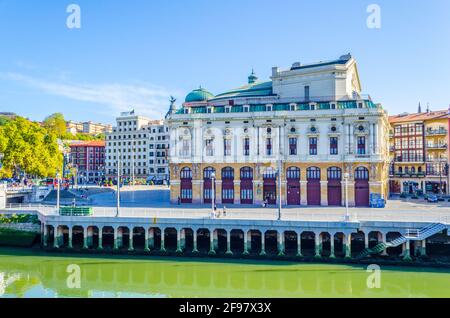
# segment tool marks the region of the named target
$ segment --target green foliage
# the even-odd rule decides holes
[[[0,126],[2,126],[8,123],[11,119],[7,117],[3,116],[0,116]]]
[[[72,134],[68,132],[61,136],[62,141],[63,140],[79,140],[83,141],[100,140],[105,140],[105,136],[104,134],[100,134],[94,135],[82,133],[78,133],[75,135]]]
[[[0,151],[4,156],[2,162],[3,166],[0,172],[0,177],[8,177],[17,176],[20,172],[24,172],[29,175],[44,177],[55,176],[58,171],[61,170],[63,159],[58,147],[56,135],[50,132],[36,123],[31,122],[21,117],[17,117],[9,122],[5,125],[0,127]]]
[[[40,224],[40,222],[37,216],[36,215],[26,214],[22,214],[16,215],[18,214],[14,214],[10,215],[0,215],[0,224],[24,223]]]
[[[63,114],[61,113],[55,113],[45,118],[43,122],[43,126],[51,133],[55,135],[59,138],[60,138],[66,135],[66,121]]]
[[[0,246],[11,246],[24,247],[28,247],[32,246],[33,242],[37,239],[38,235],[37,233],[17,230],[13,229],[0,228]]]

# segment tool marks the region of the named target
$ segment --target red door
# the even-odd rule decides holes
[[[290,205],[300,205],[300,169],[296,167],[289,167],[286,172],[287,184],[287,204]]]
[[[363,167],[358,167],[355,171],[355,206],[360,207],[368,207],[369,205],[370,188],[369,187],[369,173],[367,169]]]
[[[276,195],[276,188],[275,179],[274,182],[268,182],[264,181],[263,190],[264,201],[265,200],[267,200],[269,205],[275,205],[276,203],[277,198]]]
[[[212,179],[204,179],[203,191],[204,193],[203,198],[204,196],[204,203],[207,204],[211,204],[212,202]]]
[[[222,203],[225,204],[233,204],[234,202],[234,169],[230,167],[226,167],[222,169]]]
[[[360,207],[368,207],[369,205],[369,191],[370,193],[369,186],[369,181],[367,180],[355,180],[355,206]]]
[[[192,203],[192,172],[190,168],[183,168],[181,171],[180,177],[181,181],[180,188],[180,202],[183,203]]]
[[[327,169],[328,186],[327,187],[328,196],[327,194],[328,204],[330,206],[338,206],[342,205],[342,189],[341,184],[342,176],[341,169],[337,167],[331,167]]]
[[[321,201],[321,197],[320,174],[320,168],[315,167],[311,167],[307,169],[307,204],[317,206],[315,205],[320,205]]]

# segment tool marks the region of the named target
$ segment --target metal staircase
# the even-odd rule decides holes
[[[372,248],[367,248],[360,253],[357,257],[357,259],[361,259],[368,256],[368,255],[381,253],[383,250],[389,247],[396,247],[408,241],[418,241],[423,240],[431,236],[444,230],[447,226],[441,223],[434,223],[421,229],[417,229],[407,230],[406,234],[399,237],[389,242],[383,243],[378,244]]]

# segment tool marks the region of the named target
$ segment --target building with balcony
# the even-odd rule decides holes
[[[69,145],[70,149],[69,164],[71,167],[76,168],[76,181],[78,184],[95,183],[103,180],[105,176],[105,141],[71,141]]]
[[[119,160],[121,178],[129,180],[135,179],[158,180],[169,180],[168,163],[167,157],[168,155],[169,140],[168,129],[164,124],[164,120],[152,120],[142,116],[136,115],[134,111],[122,113],[116,120],[118,124],[113,129],[111,133],[106,133],[106,169],[107,177],[112,180],[117,179],[117,165]]]
[[[336,60],[311,64],[294,63],[290,68],[283,70],[273,67],[271,81],[261,82],[252,70],[247,85],[216,95],[201,87],[190,92],[179,109],[172,103],[166,121],[170,131],[171,203],[198,203],[211,204],[212,198],[219,204],[277,204],[280,193],[282,205],[339,206],[345,203],[344,177],[348,177],[348,196],[350,206],[368,206],[371,192],[386,198],[388,193],[389,141],[389,124],[386,112],[368,96],[361,95],[361,86],[356,61],[351,55],[345,55]]]
[[[450,141],[448,132],[450,116],[448,110],[436,111],[421,112],[410,114],[408,113],[392,116],[389,119],[391,125],[390,140],[390,152],[391,156],[390,175],[390,192],[394,194],[404,192],[412,193],[417,190],[421,190],[426,193],[448,193],[448,178],[449,150],[448,146]]]

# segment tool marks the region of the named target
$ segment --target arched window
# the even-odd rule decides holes
[[[211,179],[211,176],[214,172],[215,174],[215,169],[211,167],[206,167],[208,168],[205,168],[203,173],[204,177],[204,179]]]
[[[253,179],[253,169],[250,167],[244,167],[240,169],[240,178],[243,179]]]
[[[342,178],[342,172],[340,168],[336,167],[331,167],[327,169],[327,176],[329,180],[341,180]]]
[[[300,179],[300,168],[296,167],[289,167],[286,172],[286,178],[289,179]]]
[[[263,173],[263,179],[275,179],[276,177],[276,170],[271,167],[267,168]]]
[[[358,167],[355,171],[355,180],[369,180],[369,172],[367,168],[363,167]]]
[[[311,167],[307,168],[307,179],[310,180],[317,179],[315,180],[320,179],[320,168],[316,167]]]
[[[180,175],[181,179],[192,179],[192,170],[190,168],[186,167],[181,170]]]
[[[222,179],[234,179],[234,169],[230,167],[226,167],[222,169]]]

